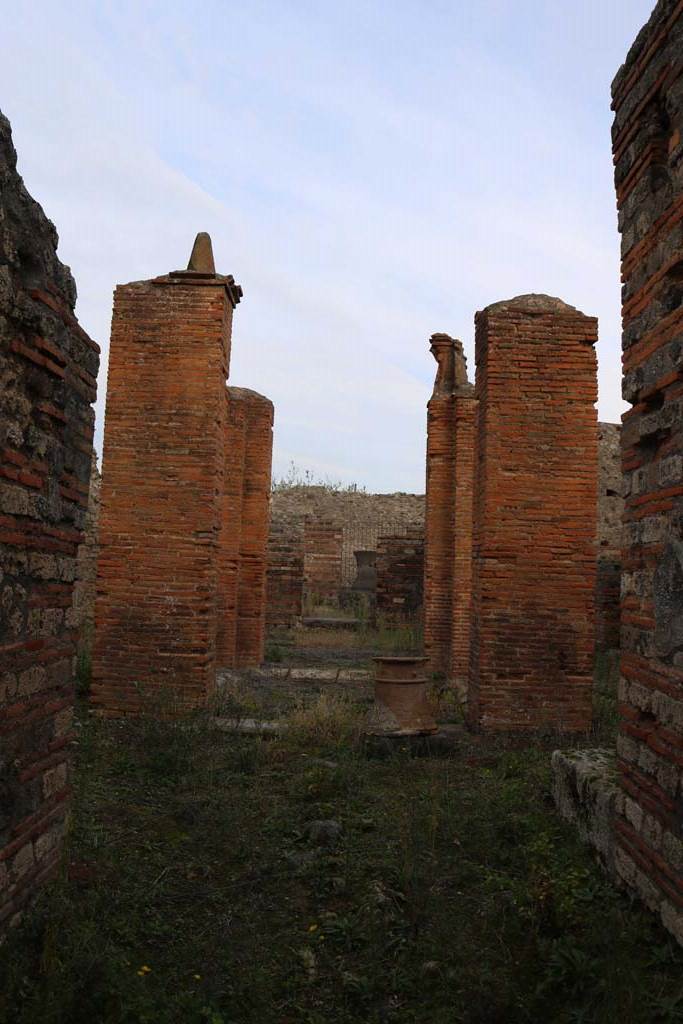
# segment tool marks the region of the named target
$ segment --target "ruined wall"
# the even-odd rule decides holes
[[[683,5],[673,0],[659,0],[651,18],[637,38],[613,84],[613,148],[622,255],[623,395],[633,408],[623,417],[622,456],[626,502],[622,594],[621,720],[618,752],[624,800],[617,818],[617,870],[683,943],[683,306]]]
[[[598,423],[599,452],[598,471],[598,543],[596,589],[596,644],[599,649],[619,648],[620,639],[621,532],[624,504],[621,471],[620,442],[621,426],[616,424]]]
[[[597,535],[599,556],[603,554],[620,556],[622,544],[622,521],[624,509],[623,486],[621,466],[621,425],[603,422],[598,422],[598,528]]]
[[[468,712],[472,726],[479,729],[537,729],[586,730],[590,727],[594,638],[594,598],[596,571],[597,466],[596,359],[597,321],[548,296],[522,296],[492,305],[476,315],[476,392],[479,402],[474,524],[472,636]]]
[[[97,563],[99,544],[99,516],[101,477],[97,467],[95,454],[93,452],[87,509],[85,514],[83,543],[79,546],[77,556],[76,576],[73,598],[73,609],[79,638],[78,642],[79,650],[89,650],[92,644],[96,587]]]
[[[66,821],[69,786],[68,749],[72,739],[73,673],[77,634],[72,603],[78,545],[82,542],[90,472],[99,348],[80,327],[74,315],[76,287],[69,271],[56,257],[57,233],[37,203],[29,196],[18,173],[9,123],[0,113],[0,595],[0,930],[16,921],[29,895],[56,870]]]
[[[424,496],[399,493],[391,494],[370,494],[359,491],[337,491],[321,486],[295,486],[277,489],[272,496],[271,522],[276,530],[281,522],[303,522],[308,519],[337,524],[342,530],[342,544],[339,587],[350,586],[356,575],[355,550],[376,550],[378,536],[404,533],[410,528],[424,526]]]
[[[342,527],[334,522],[328,522],[317,519],[306,519],[304,525],[304,579],[305,591],[315,603],[335,602],[338,597],[341,581],[342,547],[343,534]]]
[[[221,569],[219,538],[222,517],[228,410],[225,389],[230,354],[232,311],[242,292],[232,278],[214,274],[212,265],[201,272],[194,269],[117,287],[114,300],[106,411],[92,695],[95,706],[107,715],[136,712],[147,703],[170,713],[203,706],[215,684],[218,588]]]
[[[376,569],[377,573],[376,608],[378,615],[382,618],[390,620],[400,620],[411,619],[421,610],[423,601],[424,555],[424,531],[418,528],[398,536],[380,536],[377,543]]]
[[[444,674],[461,689],[465,686],[469,662],[471,605],[474,451],[477,417],[477,404],[472,386],[468,383],[466,363],[461,343],[444,334],[434,334],[430,340],[430,349],[438,364],[433,394],[428,404],[426,494],[424,611],[425,649],[431,672]]]
[[[303,614],[304,575],[303,524],[296,516],[294,520],[280,519],[276,523],[271,522],[268,541],[267,558],[266,616],[266,626],[294,626]]]

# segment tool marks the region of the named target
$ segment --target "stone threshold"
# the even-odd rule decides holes
[[[302,667],[294,667],[274,665],[251,669],[218,669],[219,684],[223,680],[244,678],[255,679],[278,679],[292,681],[304,681],[308,680],[336,682],[362,682],[369,681],[371,677],[371,670],[363,669],[331,668],[322,666]]]

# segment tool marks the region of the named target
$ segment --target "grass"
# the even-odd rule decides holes
[[[362,619],[357,629],[326,627],[310,627],[302,626],[291,629],[276,627],[271,630],[266,642],[265,661],[276,664],[285,663],[292,665],[315,662],[323,663],[332,658],[335,662],[342,658],[345,666],[371,667],[373,656],[383,655],[421,654],[423,649],[423,634],[421,622],[417,619],[394,620],[380,615],[373,621]]]
[[[614,889],[552,807],[549,795],[549,744],[515,750],[503,740],[466,737],[449,756],[412,758],[406,749],[375,759],[364,748],[359,707],[352,700],[322,695],[316,703],[291,709],[287,734],[269,739],[221,734],[202,716],[191,722],[100,722],[81,710],[73,821],[65,870],[0,950],[0,1023],[5,1024],[364,1024],[515,1024],[519,1022],[630,1024],[683,1021],[682,953],[652,917]],[[257,692],[229,694],[230,713],[259,716]],[[309,825],[330,819],[342,827],[338,837],[320,845]]]

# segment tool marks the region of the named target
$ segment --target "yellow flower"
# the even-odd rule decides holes
[[[315,922],[309,926],[308,930],[309,932],[313,932],[317,930],[318,926]]]
[[[199,974],[194,974],[193,976],[195,980],[201,980],[201,975]]]
[[[146,965],[142,965],[140,969],[137,972],[138,975],[143,976],[151,972],[151,968],[150,967]]]

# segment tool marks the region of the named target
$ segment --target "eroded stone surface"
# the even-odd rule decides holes
[[[622,647],[620,698],[622,714],[617,748],[624,802],[616,821],[617,848],[615,858],[618,873],[682,942],[681,911],[683,904],[683,714],[683,568],[683,409],[680,378],[683,370],[683,310],[681,284],[683,261],[683,68],[679,59],[683,46],[683,11],[677,0],[660,0],[632,47],[612,86],[614,118],[612,133],[622,261],[623,396],[633,407],[624,417],[621,441],[625,504],[621,631]]]
[[[74,659],[77,635],[72,606],[78,544],[82,542],[90,472],[99,348],[80,327],[74,314],[76,288],[69,270],[57,257],[57,232],[27,191],[18,173],[9,122],[0,113],[0,929],[17,920],[28,897],[57,868],[66,821],[69,790],[67,765],[71,734]]]
[[[557,809],[563,818],[576,826],[581,838],[595,849],[603,866],[611,875],[615,876],[615,840],[614,827],[615,815],[619,801],[623,799],[620,788],[615,752],[609,749],[596,748],[584,750],[555,751],[552,756],[552,792]]]

